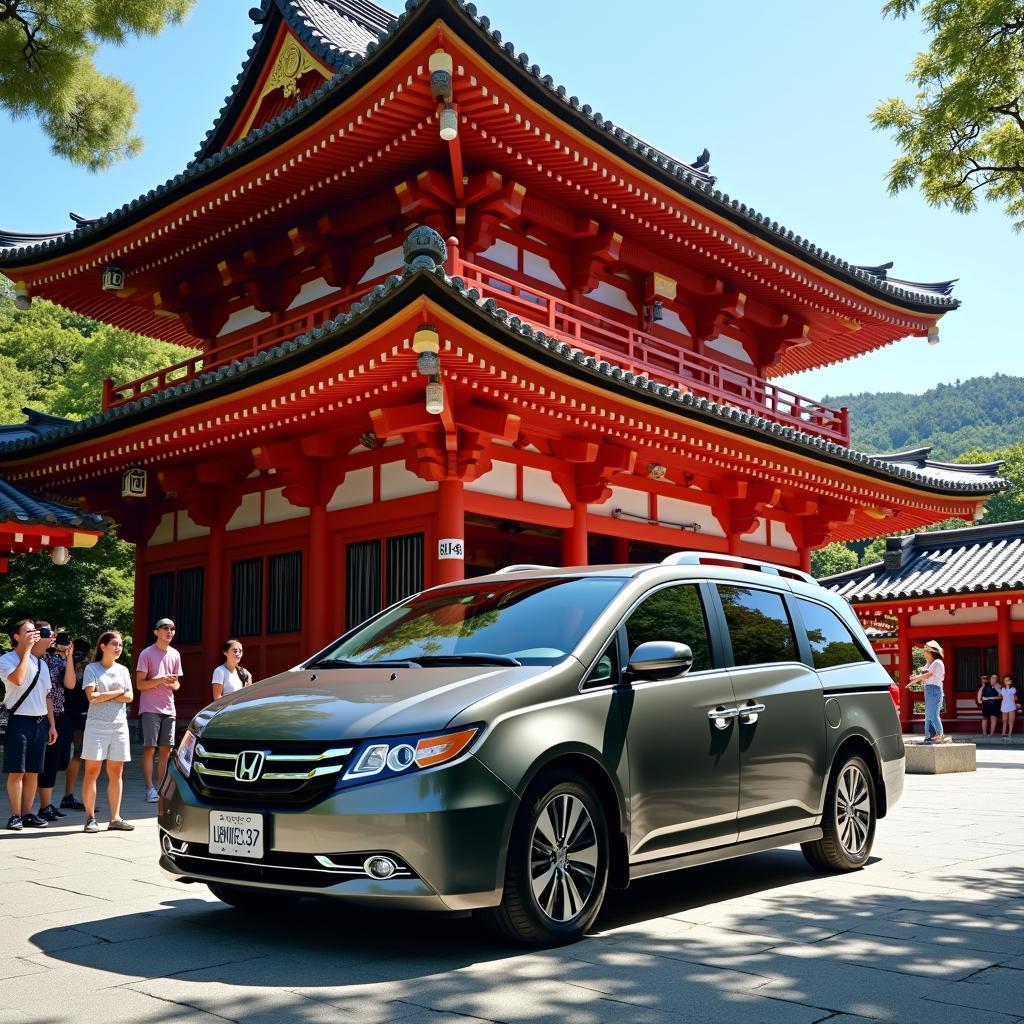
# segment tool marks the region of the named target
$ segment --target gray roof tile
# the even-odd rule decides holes
[[[37,498],[0,477],[0,524],[47,526],[106,532],[109,526],[108,520],[101,516],[87,513],[46,500]]]
[[[1024,521],[891,537],[887,539],[886,557],[884,561],[821,579],[820,583],[854,604],[990,592],[1024,588]]]

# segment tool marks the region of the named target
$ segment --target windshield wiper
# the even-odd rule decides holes
[[[424,655],[412,659],[422,665],[434,665],[438,664],[461,663],[509,666],[521,666],[522,662],[511,656],[482,653],[468,653],[464,654]]]
[[[318,668],[374,668],[378,667],[391,668],[401,667],[406,668],[414,668],[419,667],[418,662],[411,660],[391,660],[357,661],[333,658],[326,658],[306,665],[307,670]]]

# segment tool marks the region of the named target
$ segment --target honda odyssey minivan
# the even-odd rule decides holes
[[[477,912],[512,939],[537,946],[573,941],[594,922],[608,888],[625,888],[632,879],[796,843],[814,868],[849,872],[866,863],[878,821],[901,795],[905,760],[894,685],[876,659],[851,607],[796,570],[724,556],[681,551],[659,564],[565,568],[515,566],[488,576],[428,589],[379,613],[294,669],[217,700],[190,723],[162,786],[159,818],[162,867],[180,881],[205,883],[218,898],[238,908],[263,908],[313,894],[379,906]]]

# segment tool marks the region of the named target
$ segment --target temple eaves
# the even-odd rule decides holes
[[[264,22],[237,85],[196,159],[172,179],[114,211],[69,231],[35,235],[0,231],[0,272],[37,263],[92,244],[219,178],[311,125],[346,98],[356,77],[361,81],[392,58],[406,40],[416,38],[428,23],[441,19],[488,58],[513,82],[563,120],[689,200],[833,278],[911,310],[933,314],[956,308],[960,302],[949,294],[952,282],[930,285],[895,279],[840,259],[768,217],[714,188],[715,178],[699,168],[673,158],[613,124],[554,81],[489,24],[472,3],[455,0],[408,0],[405,11],[379,29],[385,11],[366,0],[265,0],[257,12]],[[266,123],[219,150],[216,143],[229,135],[232,112],[259,69],[259,59],[273,34],[267,26],[275,20],[301,26],[303,41],[325,60],[339,63],[334,76]],[[368,41],[362,53],[347,49],[355,38],[330,36],[341,22],[358,27]],[[703,152],[697,162],[705,167]]]

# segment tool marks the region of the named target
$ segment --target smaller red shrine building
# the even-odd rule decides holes
[[[904,687],[910,677],[912,648],[934,638],[943,646],[946,664],[944,725],[950,732],[977,731],[981,715],[975,698],[981,674],[1012,674],[1019,689],[1024,681],[1024,521],[887,538],[884,561],[823,579],[821,583],[848,599],[869,631],[875,651]],[[905,690],[900,716],[905,728],[924,721],[921,696]]]

